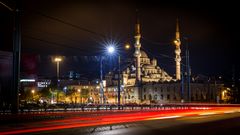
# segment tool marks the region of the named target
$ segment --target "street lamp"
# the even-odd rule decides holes
[[[59,70],[60,66],[59,68],[60,65],[59,64],[62,60],[62,58],[60,57],[55,57],[54,62],[58,63],[57,64],[57,81],[59,78],[59,74],[60,70],[59,72],[60,68]]]
[[[103,83],[103,56],[100,56],[100,101],[103,105],[105,102],[105,100],[103,86],[104,88]],[[108,54],[112,55],[115,51],[115,49],[114,45],[111,44],[113,44],[112,42],[109,46],[108,44],[105,49],[106,49],[107,54]]]
[[[130,47],[131,47],[129,43],[126,43],[125,46],[124,46],[126,50],[130,49]]]
[[[117,97],[118,101],[117,99],[118,103],[118,109],[120,109],[120,55],[118,55],[118,92],[117,96],[118,95]],[[115,53],[115,49],[114,46],[108,46],[107,49],[108,53],[111,54]]]
[[[60,63],[62,60],[62,58],[58,56],[59,57],[55,57],[54,59],[54,63],[55,61],[57,65],[56,69],[57,67],[57,89],[59,86],[59,78],[60,74],[59,76],[60,72]]]
[[[120,76],[121,68],[120,70],[121,57],[119,53],[118,54],[118,95],[117,93],[118,97],[117,95],[118,103],[118,108],[120,111],[120,95],[121,87],[120,80]],[[108,53],[111,54],[115,53],[115,46],[108,46],[107,49]],[[128,44],[125,44],[124,48],[127,50],[130,49],[130,44],[126,43]]]
[[[34,100],[34,96],[35,90],[33,90],[35,89],[31,90],[32,96],[33,102]]]
[[[107,50],[109,54],[113,54],[115,51],[115,50],[114,46],[109,46],[108,45]]]
[[[186,66],[185,64],[186,70],[185,68],[186,72],[186,82],[187,86],[186,84],[186,89],[188,93],[188,102],[191,102],[191,84],[190,86],[191,80],[191,70],[189,56],[189,41],[188,37],[183,37],[183,38],[185,41],[186,47],[186,51],[185,49],[186,57],[185,55],[186,59]]]

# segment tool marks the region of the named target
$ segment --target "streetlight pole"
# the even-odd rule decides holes
[[[57,81],[59,78],[59,60],[57,63]]]
[[[56,62],[57,66],[57,89],[59,88],[59,79],[60,67],[60,63],[62,60],[62,58],[60,57],[55,57],[54,61]],[[57,90],[57,94],[56,97],[57,95],[57,104],[58,102],[59,95],[58,94],[59,94]]]
[[[103,83],[103,56],[100,56],[100,100],[102,101],[99,101],[103,104],[105,104],[104,92]]]
[[[58,57],[57,57],[53,60],[56,62],[57,66],[57,81],[59,79],[60,67],[60,63],[62,60],[62,58]]]
[[[120,110],[120,61],[121,63],[120,59],[120,55],[118,55],[118,110]]]
[[[60,63],[62,60],[62,58],[60,57],[55,57],[54,61],[55,61],[57,65],[56,69],[57,67],[57,74],[56,72],[57,76],[56,74],[57,78],[57,88],[58,86],[59,82],[58,84],[59,79],[60,67]]]
[[[30,91],[32,92],[32,98],[34,102],[34,96],[35,90]]]
[[[182,71],[181,74],[181,103],[184,103],[184,71]],[[183,69],[183,64],[181,63],[182,68],[180,69]]]
[[[188,98],[189,102],[191,102],[191,96],[190,81],[190,68],[189,53],[188,38],[185,37],[184,39],[186,40],[186,66],[187,80],[187,84]]]

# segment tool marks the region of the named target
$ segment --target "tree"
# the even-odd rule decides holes
[[[73,96],[75,95],[75,91],[76,91],[74,87],[72,88],[68,88],[66,92],[66,96],[69,97],[70,97],[71,102],[73,103]]]
[[[51,94],[50,89],[51,88],[47,87],[45,88],[44,88],[39,92],[41,97],[49,99],[51,98]]]

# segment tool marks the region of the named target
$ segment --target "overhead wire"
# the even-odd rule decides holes
[[[64,24],[78,29],[92,34],[99,37],[104,38],[105,38],[105,35],[104,35],[100,33],[98,33],[94,31],[87,28],[82,27],[71,23],[63,20],[59,18],[51,16],[35,10],[30,10],[34,12],[32,13],[35,13],[39,15],[47,18],[58,22]]]

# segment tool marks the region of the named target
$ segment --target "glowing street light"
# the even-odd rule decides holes
[[[108,45],[107,50],[109,54],[113,54],[115,51],[115,50],[114,46],[109,46]]]
[[[126,50],[130,49],[130,44],[128,43],[125,44],[125,48]]]
[[[58,57],[57,56],[54,60],[55,63],[56,61],[57,65],[57,79],[59,79],[59,64],[62,60],[62,58]]]
[[[62,58],[58,57],[57,57],[53,60],[56,62],[61,62],[62,60]]]

